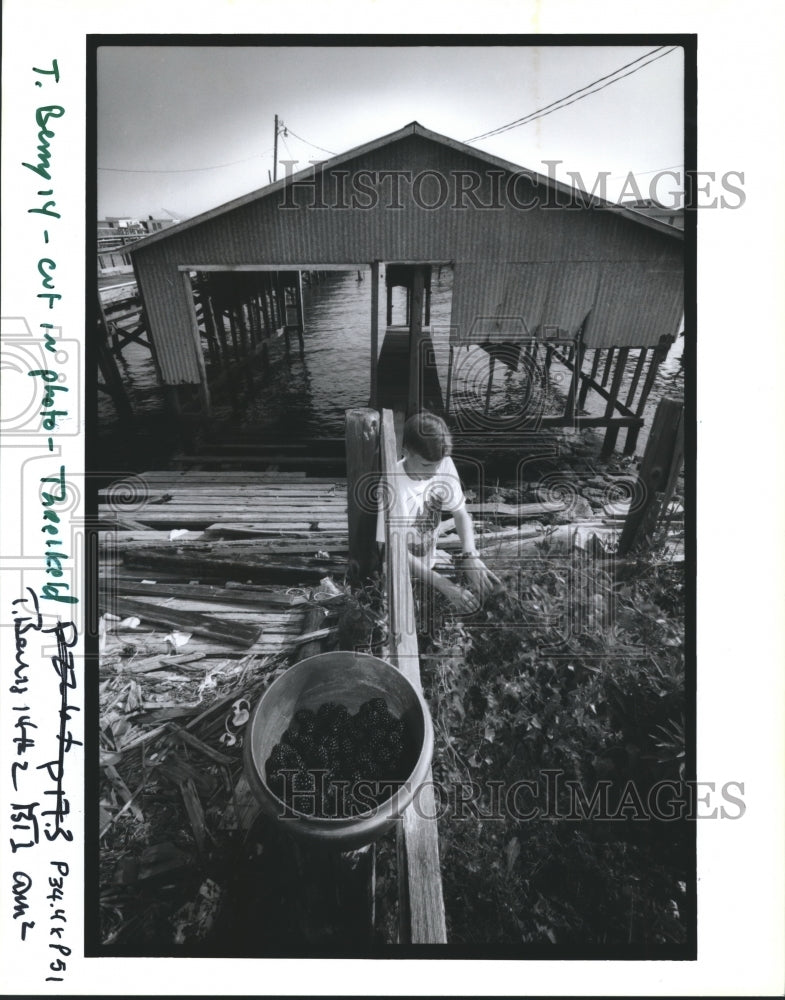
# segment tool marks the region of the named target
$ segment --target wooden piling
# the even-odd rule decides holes
[[[647,351],[647,348],[641,348],[639,354],[630,387],[624,405],[628,408],[630,407],[634,398],[643,368]]]
[[[629,348],[623,347],[618,350],[617,359],[605,412],[605,420],[610,422],[617,402],[621,384],[629,353]],[[607,429],[600,456],[606,459],[614,450],[619,430],[618,424],[610,424]]]
[[[422,315],[424,291],[424,267],[418,266],[414,268],[411,291],[407,291],[408,313],[410,317],[409,326],[409,380],[407,404],[407,416],[419,411],[422,407],[423,360],[421,346],[423,335]]]
[[[588,393],[592,383],[595,381],[600,362],[601,353],[601,349],[594,349],[592,365],[590,372],[589,378],[584,380],[579,393],[578,402],[578,408],[584,409]]]
[[[294,289],[297,329],[300,353],[301,357],[304,358],[304,313],[302,287],[302,272],[298,271],[296,275],[296,280]]]
[[[574,348],[572,357],[573,365],[572,375],[566,401],[564,419],[571,422],[575,419],[576,413],[576,401],[578,386],[580,382],[582,365],[585,351],[582,338],[582,332],[579,332],[578,338]]]
[[[653,531],[660,513],[669,499],[684,458],[683,402],[664,396],[658,404],[639,471],[636,493],[642,497],[641,502],[631,507],[622,531],[617,554],[622,557],[645,544]]]
[[[378,513],[376,500],[380,465],[379,446],[380,416],[377,410],[369,408],[357,408],[346,411],[346,446],[348,541],[348,574],[351,585],[358,585],[370,577],[378,568],[376,541],[376,529]]]
[[[452,344],[449,345],[449,354],[447,380],[445,407],[445,411],[449,416],[450,410],[453,372],[454,358],[454,348]]]
[[[489,355],[489,363],[488,380],[485,399],[484,412],[486,416],[489,411],[492,391],[495,363],[495,355],[491,352]]]
[[[661,345],[653,349],[650,363],[636,409],[636,416],[641,417],[651,390],[660,364],[667,351],[668,344],[666,344],[664,352]],[[634,454],[636,447],[640,427],[631,427],[628,432],[624,449],[624,455]]]
[[[371,408],[376,408],[378,404],[378,323],[379,301],[379,261],[373,261],[371,265],[371,319],[370,336],[371,344],[370,375],[370,391],[369,404]]]
[[[601,384],[604,389],[607,384],[611,368],[615,352],[615,348],[610,348],[607,353]]]
[[[207,420],[211,410],[211,403],[204,356],[201,341],[201,336],[197,321],[193,293],[189,274],[182,271],[183,290],[187,300],[189,312],[194,351],[200,380],[198,388],[202,420]]]
[[[118,416],[122,422],[129,423],[133,420],[133,412],[125,390],[124,384],[116,365],[116,361],[106,342],[106,333],[104,325],[99,321],[96,332],[98,366],[104,381],[103,387],[114,403]]]

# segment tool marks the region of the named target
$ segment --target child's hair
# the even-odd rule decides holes
[[[442,418],[427,411],[421,411],[408,418],[404,425],[402,442],[403,446],[414,452],[427,461],[435,462],[440,460],[451,453],[452,445],[452,439],[450,431]]]

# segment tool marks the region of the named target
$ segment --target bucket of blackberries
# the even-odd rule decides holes
[[[338,651],[314,655],[292,666],[267,688],[253,711],[245,744],[245,764],[248,781],[264,814],[294,836],[340,850],[356,849],[377,839],[394,824],[408,807],[417,808],[419,791],[428,776],[433,750],[433,729],[428,707],[422,696],[402,672],[387,661],[365,653]]]

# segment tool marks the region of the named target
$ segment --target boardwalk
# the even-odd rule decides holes
[[[102,609],[123,617],[136,617],[166,632],[172,628],[192,634],[186,648],[221,657],[286,651],[299,644],[304,625],[307,589],[319,586],[320,579],[332,574],[340,581],[346,569],[347,529],[345,479],[311,478],[300,473],[158,471],[127,478],[100,492]]]

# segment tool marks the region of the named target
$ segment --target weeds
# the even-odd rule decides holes
[[[640,562],[618,582],[600,565],[580,567],[582,582],[544,557],[526,565],[526,584],[494,596],[470,621],[452,620],[446,610],[422,662],[423,681],[434,718],[437,742],[433,768],[436,783],[445,788],[475,782],[478,792],[470,817],[451,802],[439,824],[450,941],[612,946],[684,943],[687,938],[684,885],[690,881],[690,831],[686,822],[636,821],[655,783],[684,778],[683,569],[676,563],[655,566]],[[541,783],[548,774],[561,776],[545,812],[522,820],[521,810],[495,809],[493,795],[523,780]],[[575,786],[588,798],[599,787],[607,790],[607,816],[576,811]]]

